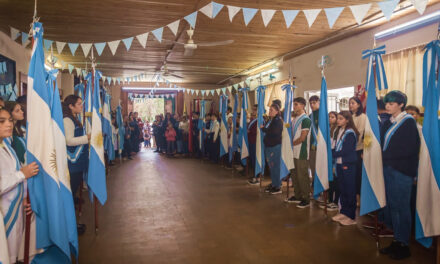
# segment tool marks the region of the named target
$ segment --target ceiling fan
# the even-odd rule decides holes
[[[160,75],[164,77],[169,77],[171,76],[179,79],[183,79],[183,77],[173,73],[173,72],[169,70],[167,64],[166,60],[165,59],[163,66],[159,69],[161,70],[156,71],[156,74]]]
[[[197,46],[205,47],[209,47],[225,45],[231,44],[235,41],[233,40],[229,40],[213,42],[205,42],[195,43],[193,39],[192,38],[194,34],[194,29],[190,28],[190,29],[186,31],[189,37],[188,41],[185,43],[175,41],[172,43],[183,45],[185,50],[184,52],[184,56],[191,56],[194,54],[194,50],[195,50],[199,47]]]

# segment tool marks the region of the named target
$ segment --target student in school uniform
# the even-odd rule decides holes
[[[21,164],[25,164],[25,160],[26,146],[24,134],[26,132],[23,129],[22,125],[24,121],[24,112],[22,107],[19,103],[12,101],[7,101],[6,104],[6,109],[10,112],[13,119],[14,125],[13,134],[11,144],[19,159]]]
[[[316,169],[316,159],[317,141],[317,137],[319,121],[319,117],[320,99],[318,96],[314,95],[309,98],[309,104],[312,111],[312,112],[309,116],[309,117],[312,121],[311,130],[310,145],[309,160],[309,167],[311,171],[312,177],[312,187],[313,185]],[[313,193],[313,191],[311,188],[311,192]]]
[[[210,150],[209,154],[210,160],[216,163],[218,162],[219,156],[220,145],[219,144],[219,131],[220,127],[217,115],[218,114],[214,113],[212,114],[211,115],[211,123],[209,132],[210,136],[209,135],[210,145]]]
[[[288,203],[298,203],[297,208],[305,208],[310,206],[310,182],[308,170],[309,164],[310,134],[309,132],[311,127],[311,119],[307,116],[305,112],[306,100],[301,97],[296,97],[293,102],[293,106],[296,118],[295,116],[292,128],[294,166],[295,164],[293,179],[294,195],[286,200]]]
[[[386,205],[384,208],[385,222],[386,226],[391,228],[394,232],[394,239],[389,246],[381,249],[380,253],[389,255],[391,259],[402,259],[407,258],[411,255],[409,247],[409,241],[411,233],[411,190],[413,185],[414,179],[417,175],[420,146],[420,139],[415,118],[404,111],[407,101],[407,96],[403,93],[399,91],[391,91],[385,96],[384,101],[386,105],[386,110],[391,116],[390,120],[386,122],[382,128],[381,135],[383,167],[384,173],[386,197]]]
[[[255,169],[256,151],[256,141],[258,124],[257,123],[257,111],[258,105],[254,105],[252,108],[252,113],[251,111],[250,119],[247,126],[247,130],[249,147],[249,166],[251,169]],[[251,181],[253,177],[252,176]]]
[[[261,126],[261,128],[265,134],[263,140],[265,148],[265,157],[268,166],[270,170],[270,174],[272,182],[265,188],[265,192],[273,194],[282,194],[281,185],[280,173],[281,159],[281,151],[282,133],[284,124],[281,115],[281,102],[273,102],[269,109],[269,120],[267,124]]]
[[[32,211],[28,205],[24,209],[23,201],[24,195],[26,191],[24,184],[25,180],[38,174],[39,169],[38,165],[34,162],[25,166],[21,166],[20,162],[15,152],[10,144],[10,141],[6,139],[12,136],[14,124],[10,113],[4,107],[0,106],[0,209],[2,217],[0,218],[6,234],[7,246],[5,247],[4,242],[0,245],[0,250],[1,258],[6,258],[7,263],[16,263],[19,257],[20,249],[22,245],[24,237],[24,213]],[[6,238],[0,234],[0,240]],[[8,252],[5,252],[6,247]]]
[[[336,159],[336,174],[338,178],[338,182],[340,193],[340,198],[341,208],[339,213],[331,219],[338,222],[342,225],[347,226],[356,224],[355,218],[356,214],[356,165],[357,157],[356,152],[357,138],[359,134],[353,120],[351,113],[348,111],[341,111],[337,117],[337,122],[339,129],[336,144],[333,155]]]

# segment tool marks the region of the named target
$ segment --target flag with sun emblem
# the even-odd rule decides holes
[[[90,192],[94,194],[103,206],[107,199],[106,182],[105,168],[104,157],[104,151],[102,129],[102,120],[100,112],[100,104],[99,81],[102,75],[99,71],[95,71],[93,87],[92,110],[92,115],[91,119],[92,121],[91,130],[90,151],[89,158],[88,177],[87,182]]]

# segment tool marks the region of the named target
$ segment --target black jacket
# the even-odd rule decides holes
[[[276,115],[272,120],[267,128],[265,127],[261,130],[265,133],[263,141],[265,146],[268,147],[272,147],[281,144],[282,140],[282,136],[283,128],[284,124],[283,121],[279,115]]]

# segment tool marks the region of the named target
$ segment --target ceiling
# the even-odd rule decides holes
[[[126,50],[121,41],[114,57],[107,45],[102,55],[97,58],[98,66],[105,76],[115,77],[136,75],[145,72],[153,73],[162,67],[166,58],[169,71],[185,78],[181,81],[186,84],[209,85],[221,84],[226,79],[262,62],[335,35],[340,36],[342,31],[344,37],[366,30],[369,26],[358,27],[349,8],[344,10],[332,29],[329,28],[325,13],[321,12],[310,29],[302,11],[287,30],[281,11],[276,13],[268,26],[264,27],[259,11],[246,28],[241,11],[235,16],[233,22],[229,21],[228,11],[225,6],[214,20],[199,12],[193,40],[200,42],[234,40],[234,44],[214,47],[198,47],[192,57],[183,57],[183,47],[167,41],[160,43],[150,33],[145,50],[134,38],[130,51]],[[208,4],[211,0],[102,0],[98,1],[86,0],[39,0],[37,15],[43,24],[45,33],[44,37],[56,41],[85,43],[96,42],[105,42],[129,37],[148,32],[160,27],[164,26],[163,40],[186,42],[188,38],[186,31],[189,27],[188,23],[182,19],[176,37],[165,25],[182,18]],[[378,0],[327,0],[315,1],[293,0],[252,1],[247,0],[216,0],[220,4],[267,9],[306,9],[335,7],[374,2]],[[33,15],[34,1],[28,0],[0,0],[0,30],[9,35],[9,25],[27,33]],[[72,56],[67,45],[60,56],[62,60],[77,67],[85,68],[86,59],[79,46],[76,52],[76,56]],[[377,5],[373,5],[364,21],[380,17],[381,13]],[[430,5],[440,1],[431,0]],[[409,1],[400,1],[404,4]]]

